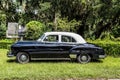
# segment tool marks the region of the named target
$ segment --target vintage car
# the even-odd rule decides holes
[[[71,60],[75,59],[80,63],[87,63],[91,61],[91,59],[102,59],[106,57],[104,50],[100,47],[96,45],[88,43],[79,35],[75,33],[67,32],[46,32],[36,41],[19,41],[13,44],[7,54],[8,57],[12,57],[16,56],[16,60],[20,63],[27,63],[31,60]]]

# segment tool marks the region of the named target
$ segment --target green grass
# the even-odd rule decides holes
[[[96,78],[94,79],[103,78],[107,79],[110,78],[120,78],[120,58],[118,57],[119,58],[110,57],[110,56],[103,60],[98,61],[94,62],[91,62],[87,64],[80,64],[75,62],[65,61],[33,61],[27,64],[20,64],[15,62],[14,58],[12,59],[8,59],[6,56],[7,49],[0,49],[0,79],[13,80],[20,80],[18,79],[27,80],[40,80],[47,79],[45,80],[51,79],[49,80],[56,79],[71,79],[69,78],[77,79]]]

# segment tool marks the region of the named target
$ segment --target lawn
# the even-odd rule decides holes
[[[33,61],[27,64],[20,64],[15,62],[14,58],[12,59],[8,59],[6,56],[7,49],[0,49],[0,80],[2,79],[11,80],[40,80],[47,79],[45,80],[51,79],[49,80],[56,79],[74,79],[94,79],[92,78],[96,79],[100,78],[104,79],[113,78],[111,79],[115,78],[120,79],[120,57],[115,58],[113,57],[108,56],[106,59],[98,61],[93,61],[87,64],[80,64],[75,62],[67,61]]]

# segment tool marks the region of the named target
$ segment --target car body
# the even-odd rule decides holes
[[[83,63],[87,63],[91,61],[91,59],[102,59],[106,57],[106,55],[103,49],[100,47],[96,45],[88,43],[79,35],[75,33],[69,32],[46,32],[36,41],[19,41],[10,46],[12,47],[11,48],[9,52],[8,50],[7,56],[10,57],[16,56],[17,61],[20,63],[27,63],[31,60],[60,60],[76,59],[78,62]]]

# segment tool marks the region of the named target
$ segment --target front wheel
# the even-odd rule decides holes
[[[81,54],[77,56],[77,61],[80,63],[87,63],[91,61],[91,57],[87,54],[83,53],[85,54]]]
[[[29,55],[27,53],[23,52],[19,52],[16,57],[16,58],[18,62],[23,64],[24,63],[28,63],[30,59],[29,60]]]

